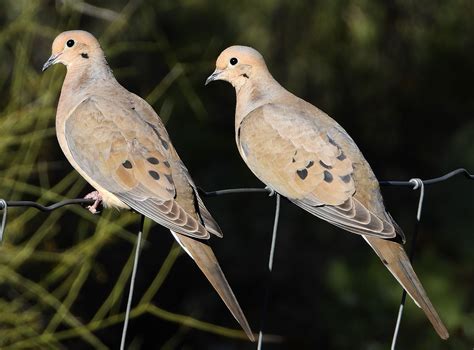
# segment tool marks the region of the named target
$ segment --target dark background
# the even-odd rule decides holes
[[[430,1],[321,0],[317,1],[264,0],[260,1],[170,1],[51,1],[3,0],[0,7],[0,197],[48,202],[84,196],[91,188],[72,170],[60,150],[54,135],[54,115],[65,68],[58,66],[41,75],[41,66],[49,56],[51,44],[57,34],[68,29],[85,29],[98,37],[118,80],[127,88],[148,100],[165,122],[175,146],[197,184],[207,190],[238,187],[262,187],[239,157],[234,140],[234,90],[221,81],[204,88],[205,79],[214,69],[215,59],[225,47],[238,43],[259,49],[276,79],[289,90],[311,102],[336,119],[356,141],[381,181],[436,177],[460,166],[474,171],[473,71],[474,43],[474,3],[468,0]],[[118,348],[130,272],[130,259],[138,226],[138,215],[108,211],[94,217],[78,206],[46,214],[34,210],[10,209],[6,240],[0,250],[0,348],[86,349],[91,348]],[[272,294],[265,318],[267,332],[283,337],[263,349],[388,349],[391,340],[402,290],[361,238],[334,228],[283,200],[274,266]],[[474,345],[474,284],[473,183],[460,177],[426,188],[415,269],[452,335],[447,342],[439,339],[422,312],[408,300],[400,332],[398,349],[471,349]],[[168,231],[148,222],[140,264],[128,339],[129,349],[252,349],[257,346],[239,338],[238,325],[192,261],[178,252]],[[260,323],[275,200],[263,194],[241,194],[206,199],[206,204],[223,229],[225,238],[211,240],[216,254],[255,332]],[[419,193],[408,188],[383,188],[386,205],[408,236],[412,236]],[[141,300],[148,290],[150,299]]]

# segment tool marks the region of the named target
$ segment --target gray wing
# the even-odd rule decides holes
[[[391,222],[370,211],[355,195],[358,190],[354,175],[354,164],[349,150],[344,149],[329,136],[327,126],[319,125],[313,110],[305,111],[296,107],[269,104],[255,110],[245,117],[240,127],[239,147],[246,162],[260,180],[288,198],[294,203],[312,214],[350,232],[384,238],[393,238],[396,234],[395,229]]]
[[[170,141],[161,137],[131,109],[121,108],[112,102],[94,97],[86,99],[73,111],[66,121],[65,126],[66,140],[71,153],[80,168],[94,181],[108,191],[112,193],[130,207],[162,225],[174,231],[188,236],[207,239],[210,235],[199,220],[191,213],[187,213],[175,200],[176,189],[173,179],[173,169],[175,165],[169,155]]]

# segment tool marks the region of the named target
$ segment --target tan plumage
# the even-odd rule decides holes
[[[216,61],[216,69],[206,82],[217,80],[229,81],[235,88],[237,97],[235,119],[236,141],[240,154],[251,170],[261,181],[305,210],[339,227],[362,236],[374,250],[386,266],[417,304],[422,308],[441,338],[446,339],[449,335],[416,275],[400,242],[404,240],[403,232],[385,210],[377,179],[355,143],[340,125],[319,109],[285,90],[271,75],[260,53],[251,48],[243,46],[232,46],[222,52]]]
[[[89,33],[82,31],[68,31],[59,35],[53,43],[51,57],[45,65],[43,70],[56,63],[62,63],[67,66],[67,72],[63,85],[56,115],[56,129],[60,146],[71,164],[99,193],[104,205],[119,208],[131,208],[170,229],[176,239],[204,273],[249,337],[253,341],[253,335],[245,317],[210,247],[198,239],[208,239],[211,233],[218,236],[223,236],[219,227],[205,207],[187,170],[177,154],[159,117],[143,99],[129,92],[116,81],[97,40]]]

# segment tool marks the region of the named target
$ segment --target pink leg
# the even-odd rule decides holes
[[[99,214],[97,213],[101,212],[96,209],[101,205],[102,201],[102,197],[100,193],[97,191],[93,191],[85,196],[84,198],[87,199],[93,199],[95,202],[87,207],[86,208],[93,214]]]

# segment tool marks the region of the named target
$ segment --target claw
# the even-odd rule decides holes
[[[100,213],[100,210],[98,210],[98,207],[101,206],[102,202],[102,198],[101,194],[97,191],[93,191],[85,196],[84,198],[87,199],[93,199],[94,201],[94,203],[93,204],[86,207],[92,214],[96,214]]]

